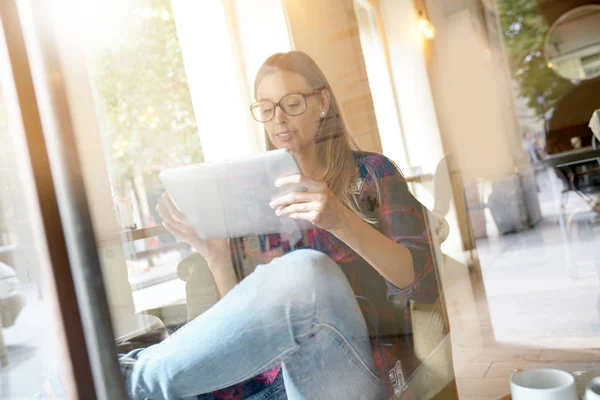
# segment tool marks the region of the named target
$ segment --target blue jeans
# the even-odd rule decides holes
[[[297,250],[258,267],[215,305],[162,342],[148,348],[135,350],[124,356],[138,360],[124,370],[126,388],[131,399],[199,399],[199,395],[228,387],[251,378],[281,363],[285,394],[290,400],[307,399],[383,399],[383,389],[374,364],[368,331],[353,292],[345,276],[336,263],[324,254],[311,250]],[[250,399],[258,400],[286,398],[282,392],[281,382],[276,381],[272,386]]]

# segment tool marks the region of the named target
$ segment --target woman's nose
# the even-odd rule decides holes
[[[280,106],[276,106],[275,109],[273,118],[275,122],[279,124],[284,123],[287,121],[287,116],[283,111]]]

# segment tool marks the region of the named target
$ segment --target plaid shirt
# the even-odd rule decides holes
[[[388,373],[402,358],[403,368],[414,369],[418,365],[405,365],[406,358],[411,358],[412,346],[410,331],[410,309],[407,305],[408,299],[428,303],[436,302],[439,294],[438,285],[423,206],[411,194],[403,177],[394,163],[386,157],[377,153],[355,152],[354,157],[359,169],[359,176],[355,190],[361,211],[368,217],[378,221],[373,226],[392,240],[405,246],[411,252],[414,264],[415,276],[414,283],[409,287],[401,289],[385,279],[359,255],[345,244],[327,231],[316,228],[293,234],[274,234],[235,239],[231,241],[232,258],[237,266],[250,264],[254,266],[267,263],[275,258],[296,249],[312,249],[325,253],[339,265],[350,282],[370,332],[374,359],[384,381],[389,381]],[[242,399],[257,393],[273,383],[280,371],[280,365],[243,383],[212,393],[212,398],[223,400],[235,400]],[[237,271],[242,277],[252,271]]]

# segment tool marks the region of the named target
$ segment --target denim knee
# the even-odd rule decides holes
[[[274,301],[281,297],[288,300],[295,298],[306,298],[307,293],[314,293],[324,289],[330,292],[335,291],[339,288],[344,291],[349,289],[345,276],[338,265],[326,254],[313,250],[302,249],[294,251],[276,259],[268,264],[259,266],[256,271],[262,286]]]

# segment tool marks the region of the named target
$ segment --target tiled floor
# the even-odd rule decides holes
[[[462,294],[450,291],[448,295],[448,309],[452,333],[455,370],[460,399],[472,400],[495,399],[509,392],[509,376],[514,369],[526,369],[540,367],[552,367],[570,371],[600,369],[600,335],[598,330],[593,344],[580,341],[577,334],[566,337],[564,342],[571,341],[568,347],[579,346],[582,348],[563,349],[556,346],[543,348],[538,346],[527,346],[519,345],[520,337],[517,333],[512,341],[507,334],[507,340],[498,340],[495,333],[498,329],[492,322],[485,297],[476,297],[476,305],[473,310],[457,307],[466,305],[466,301],[458,302],[454,296]],[[457,270],[466,266],[448,259],[446,265],[449,274],[463,274]],[[475,286],[482,280],[477,271],[471,271],[471,278]],[[515,315],[515,324],[524,316]],[[553,324],[558,317],[554,317],[548,323]],[[599,318],[596,313],[596,322]]]
[[[546,191],[539,196],[545,219],[533,229],[526,232],[478,241],[477,251],[478,261],[469,267],[467,262],[446,256],[442,276],[452,333],[455,370],[461,400],[494,400],[509,392],[509,377],[512,370],[548,366],[574,371],[600,367],[600,313],[597,302],[600,295],[600,280],[598,269],[600,262],[600,222],[594,225],[584,222],[589,215],[573,225],[571,237],[567,242],[558,222],[554,198]],[[28,304],[14,327],[3,330],[9,354],[9,367],[0,369],[0,399],[24,399],[30,397],[43,381],[43,376],[54,361],[56,342],[49,327],[52,321],[45,304],[32,291],[28,295]],[[570,210],[582,207],[583,203],[572,196],[569,206]]]
[[[459,393],[462,400],[482,400],[495,399],[509,392],[509,378],[513,370],[540,367],[553,367],[571,371],[597,369],[600,375],[600,253],[600,221],[590,224],[591,214],[581,213],[571,227],[571,235],[567,238],[558,221],[558,212],[550,192],[540,194],[540,202],[546,217],[534,229],[521,233],[477,241],[478,262],[468,268],[462,263],[447,257],[442,275],[445,288],[453,340],[453,352]],[[567,210],[586,209],[581,201],[572,197]]]

